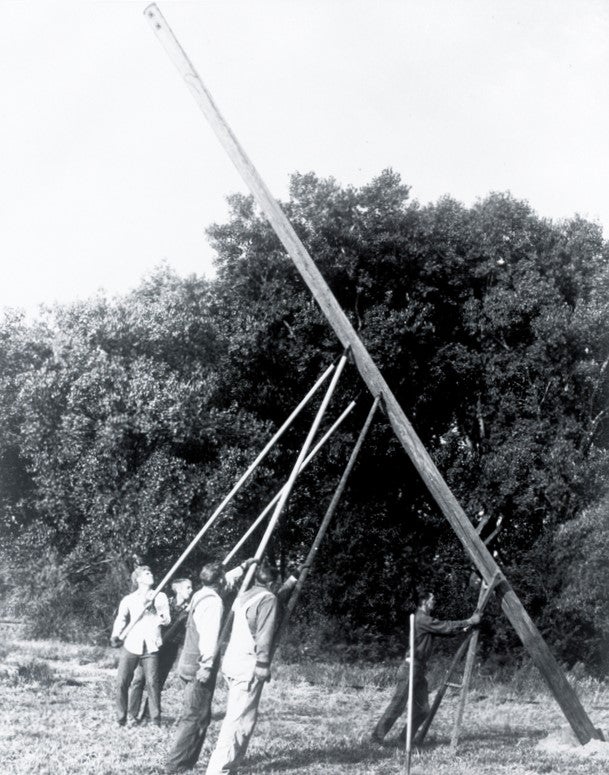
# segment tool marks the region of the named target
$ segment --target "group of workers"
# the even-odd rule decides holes
[[[160,692],[181,648],[177,671],[183,685],[183,703],[174,741],[166,761],[166,773],[188,772],[197,764],[211,718],[211,708],[220,659],[220,645],[226,596],[236,587],[254,560],[250,559],[228,573],[220,561],[204,564],[199,575],[201,587],[193,596],[189,579],[175,579],[172,584],[174,594],[171,605],[164,593],[158,592],[152,601],[154,578],[148,566],[137,566],[131,577],[136,590],[121,600],[111,635],[111,646],[120,647],[116,692],[116,713],[119,726],[138,724],[147,716],[152,724],[161,725]],[[216,745],[207,766],[206,775],[223,775],[234,772],[243,759],[257,720],[258,707],[263,685],[269,679],[274,636],[279,622],[280,604],[293,590],[297,579],[293,574],[276,592],[277,573],[269,563],[262,563],[256,566],[252,587],[235,599],[230,611],[232,623],[220,669],[228,685],[227,708]],[[147,693],[147,700],[142,704],[144,685]]]
[[[221,561],[204,564],[199,575],[201,587],[193,596],[191,580],[183,578],[172,581],[173,596],[170,602],[164,593],[158,591],[151,603],[154,580],[149,566],[137,566],[131,577],[136,590],[121,600],[111,636],[111,645],[120,648],[116,693],[117,722],[121,726],[138,724],[147,717],[154,724],[161,725],[160,691],[180,652],[177,671],[183,685],[183,702],[174,740],[166,761],[166,773],[186,772],[195,767],[204,743],[211,716],[211,708],[220,659],[225,600],[255,560],[249,559],[233,570],[226,573]],[[294,574],[277,590],[277,573],[270,564],[264,562],[256,566],[252,586],[236,598],[230,610],[231,627],[220,668],[228,686],[227,707],[216,744],[207,766],[206,775],[227,775],[235,772],[243,760],[256,723],[259,703],[263,685],[269,679],[274,637],[279,623],[281,605],[293,590],[297,580]],[[434,637],[454,634],[479,625],[481,615],[474,613],[468,620],[440,621],[430,616],[436,601],[430,590],[421,590],[414,619],[414,655],[407,654],[398,672],[396,689],[385,711],[371,733],[370,741],[379,745],[407,706],[409,679],[408,661],[414,656],[413,698],[411,720],[412,737],[429,712],[429,699],[426,672]],[[142,702],[144,686],[148,697]],[[399,738],[405,739],[406,728]]]

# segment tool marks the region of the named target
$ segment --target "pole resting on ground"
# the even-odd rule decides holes
[[[372,394],[383,396],[388,418],[396,435],[445,517],[452,527],[470,558],[487,584],[501,571],[429,455],[387,383],[292,226],[239,143],[156,5],[152,4],[143,11],[153,30],[163,45],[227,153],[273,228],[344,348],[350,347],[354,363]],[[556,660],[506,578],[501,574],[500,592],[502,608],[541,673],[582,745],[599,736]]]
[[[415,663],[415,615],[411,614],[409,618],[410,625],[409,634],[409,647],[410,652],[409,673],[408,699],[407,710],[406,745],[406,775],[410,775],[411,765],[412,743],[413,707],[414,695]]]

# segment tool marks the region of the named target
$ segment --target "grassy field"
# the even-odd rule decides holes
[[[180,708],[179,681],[172,673],[163,696],[164,723],[161,729],[149,725],[122,729],[114,724],[112,703],[116,654],[110,649],[45,642],[19,640],[0,644],[0,771],[4,775],[30,775],[34,773],[93,775],[153,775],[163,772],[163,759],[173,737],[173,727]],[[277,665],[274,680],[264,690],[259,721],[242,773],[285,773],[291,775],[317,775],[322,773],[379,774],[404,773],[403,754],[390,738],[382,748],[367,743],[367,736],[390,694],[395,668],[383,666],[306,663],[299,665]],[[456,755],[451,755],[448,746],[456,698],[446,697],[424,747],[413,756],[413,772],[434,775],[506,775],[540,773],[603,775],[609,771],[609,743],[559,748],[560,736],[566,735],[564,718],[534,672],[520,671],[509,684],[478,677],[470,695],[461,744]],[[574,679],[581,699],[597,727],[609,732],[609,685],[585,678]],[[217,734],[226,692],[220,680],[215,702],[214,718],[197,772],[202,772]],[[550,733],[550,751],[539,751],[539,742]]]

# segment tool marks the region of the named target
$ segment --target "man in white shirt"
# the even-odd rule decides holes
[[[237,584],[243,576],[245,571],[254,560],[249,559],[227,574],[221,562],[211,562],[203,566],[199,576],[203,587],[192,596],[182,652],[178,665],[178,673],[184,685],[183,707],[178,726],[175,740],[166,762],[166,773],[186,772],[195,766],[200,754],[211,717],[211,707],[216,680],[218,661],[218,644],[224,613],[223,595]]]
[[[127,722],[128,692],[136,668],[140,663],[144,672],[149,702],[151,722],[161,726],[160,693],[158,677],[158,651],[162,643],[161,626],[167,626],[170,622],[169,604],[166,595],[160,591],[151,604],[154,579],[149,566],[137,566],[132,575],[132,582],[138,586],[136,590],[121,600],[112,631],[111,644],[115,647],[122,646],[119,658],[116,693],[117,723],[122,726]],[[129,719],[134,724],[136,719]]]
[[[158,653],[158,674],[159,690],[162,694],[165,683],[172,668],[176,661],[184,640],[190,600],[193,589],[191,580],[187,578],[177,578],[171,581],[171,588],[174,594],[169,599],[171,622],[170,627],[162,627],[161,632],[163,641]],[[144,696],[145,677],[141,664],[136,670],[130,687],[128,715],[137,719],[140,723],[149,718],[148,698]]]

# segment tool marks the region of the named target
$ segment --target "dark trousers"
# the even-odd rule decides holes
[[[404,664],[400,669],[396,688],[392,697],[381,718],[375,728],[373,734],[380,739],[384,738],[399,717],[407,709],[409,684],[408,671],[408,665]],[[413,739],[418,728],[423,722],[429,712],[429,697],[427,680],[423,669],[415,667],[413,689],[412,735]],[[401,734],[405,736],[405,729]]]
[[[177,734],[166,761],[167,771],[177,771],[193,768],[196,764],[205,740],[206,733],[211,719],[211,708],[216,678],[215,670],[209,681],[204,684],[195,679],[186,681],[182,678],[184,689],[182,712],[177,727]]]
[[[116,690],[116,704],[117,720],[122,723],[126,720],[128,708],[128,691],[138,664],[142,667],[149,698],[151,719],[156,722],[160,722],[160,693],[158,679],[158,653],[139,655],[131,653],[123,646],[120,650]]]
[[[142,704],[143,691],[146,683],[146,679],[142,664],[138,666],[133,677],[129,694],[129,716],[140,720],[146,717],[150,716],[148,696]],[[162,645],[158,652],[158,684],[159,694],[162,690],[179,652],[180,644],[167,643]]]

